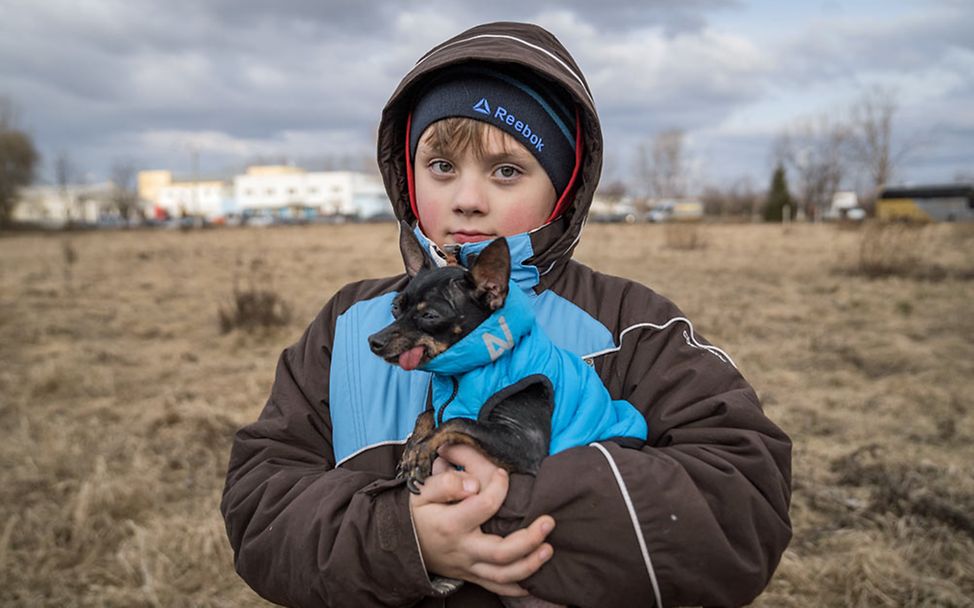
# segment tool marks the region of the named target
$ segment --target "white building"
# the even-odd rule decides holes
[[[70,222],[85,224],[94,224],[116,214],[112,198],[114,187],[110,182],[96,184],[84,185],[68,185],[63,188],[56,186],[34,186],[23,189],[20,193],[19,201],[11,215],[14,222],[27,222],[53,228],[62,227]]]
[[[381,214],[390,208],[381,178],[368,174],[348,171],[326,172],[308,172],[292,167],[250,167],[245,175],[239,175],[234,178],[233,190],[237,208],[241,213],[249,215],[288,215],[292,216],[325,215],[343,215],[367,218]]]
[[[228,183],[217,180],[205,181],[180,181],[159,188],[157,205],[171,217],[203,217],[211,219],[227,215],[236,212],[236,205],[232,197],[233,189]]]
[[[858,197],[856,193],[851,191],[842,191],[834,193],[830,206],[826,211],[824,215],[824,219],[829,220],[846,219],[859,221],[865,218],[865,211],[859,207]]]

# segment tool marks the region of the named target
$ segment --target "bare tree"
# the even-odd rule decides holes
[[[685,132],[679,129],[671,129],[657,134],[649,148],[644,142],[637,151],[637,169],[641,179],[652,196],[659,198],[677,198],[685,195],[687,187],[687,169],[685,160],[684,143]]]
[[[744,177],[737,180],[729,186],[721,187],[711,186],[704,189],[701,198],[707,215],[725,218],[749,219],[760,210],[762,197],[756,192],[750,177]]]
[[[15,127],[15,112],[12,102],[5,98],[0,98],[0,226],[6,226],[10,221],[19,198],[20,190],[32,182],[39,156],[29,135]]]
[[[132,162],[120,161],[113,164],[111,171],[113,185],[112,202],[121,219],[125,221],[132,219],[137,209],[138,200],[135,185],[136,170]]]
[[[0,96],[0,129],[6,130],[9,129],[13,129],[18,122],[18,114],[17,109],[12,100],[4,96]]]
[[[866,91],[853,105],[850,112],[851,134],[850,142],[853,158],[864,168],[870,179],[871,191],[867,197],[874,200],[879,192],[891,179],[898,164],[906,152],[907,145],[894,150],[892,141],[894,116],[897,110],[896,95],[894,89],[877,86]]]
[[[617,179],[600,184],[598,191],[601,195],[612,200],[617,201],[626,196],[627,192],[626,184],[620,180]]]
[[[846,173],[846,157],[850,135],[848,126],[823,114],[816,118],[801,119],[790,128],[781,133],[775,141],[773,151],[774,160],[789,168],[796,177],[796,187],[797,197],[806,216],[812,219],[819,218],[829,206]]]

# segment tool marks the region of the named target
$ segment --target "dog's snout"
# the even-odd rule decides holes
[[[368,337],[368,341],[371,349],[374,353],[380,353],[388,343],[388,336],[383,332],[379,332]]]

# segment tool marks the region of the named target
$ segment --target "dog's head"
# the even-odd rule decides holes
[[[407,370],[415,369],[444,351],[467,335],[504,304],[507,296],[511,269],[510,255],[506,239],[498,238],[485,248],[468,270],[460,266],[436,267],[408,226],[403,224],[400,235],[400,245],[410,280],[405,289],[394,298],[392,309],[394,322],[368,338],[371,350],[380,357]]]

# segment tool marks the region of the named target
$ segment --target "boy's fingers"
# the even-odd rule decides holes
[[[466,466],[472,461],[478,458],[486,460],[482,453],[471,446],[463,444],[447,444],[440,447],[438,451],[439,456],[456,465]]]
[[[435,475],[449,471],[456,470],[448,461],[441,457],[439,457],[434,460],[432,467],[432,475]]]
[[[485,486],[487,480],[498,467],[481,452],[473,447],[461,444],[451,444],[440,449],[440,456],[454,465],[462,467],[465,471],[483,481]]]
[[[489,483],[481,489],[479,493],[463,500],[455,506],[458,524],[466,528],[479,526],[495,514],[500,508],[507,494],[508,488],[508,474],[502,469],[497,469],[491,477]]]
[[[533,553],[540,547],[554,526],[554,520],[549,516],[540,516],[531,526],[516,531],[503,538],[493,535],[482,535],[477,538],[476,543],[472,548],[477,561],[498,566],[508,565]]]
[[[525,557],[509,564],[501,565],[479,562],[472,565],[469,570],[479,578],[499,584],[506,584],[517,583],[534,574],[553,554],[552,546],[546,543]]]
[[[433,503],[448,503],[461,500],[478,492],[479,488],[479,482],[470,476],[457,471],[446,471],[446,472],[428,477],[421,487],[421,494],[415,498],[417,505]]]

